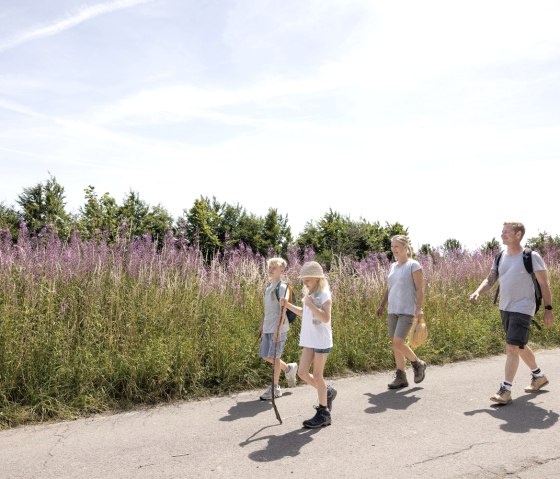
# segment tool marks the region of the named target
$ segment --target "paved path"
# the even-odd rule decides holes
[[[313,414],[314,392],[309,386],[299,386],[277,401],[285,424],[278,425],[269,404],[259,401],[255,392],[195,402],[186,402],[115,415],[102,415],[80,420],[47,425],[26,427],[0,432],[0,479],[131,478],[287,478],[390,478],[394,477],[425,478],[560,478],[560,349],[538,352],[539,363],[552,381],[545,391],[535,395],[522,393],[528,380],[528,369],[522,365],[514,386],[514,402],[508,406],[492,407],[487,398],[496,388],[503,371],[504,356],[428,368],[425,383],[398,391],[385,390],[391,375],[385,373],[334,380],[339,393],[334,405],[332,426],[318,430],[302,430],[301,422]]]

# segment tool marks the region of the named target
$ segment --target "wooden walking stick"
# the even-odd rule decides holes
[[[284,423],[283,422],[275,402],[275,382],[276,362],[277,356],[278,344],[280,340],[280,332],[285,321],[285,307],[281,306],[280,310],[280,314],[278,324],[275,335],[273,336],[274,352],[272,374],[271,390],[272,392],[271,396],[271,400],[275,415],[280,424]],[[289,286],[287,283],[286,287],[286,291],[284,295],[284,299],[289,291]]]

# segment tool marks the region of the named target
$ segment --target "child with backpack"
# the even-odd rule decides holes
[[[544,323],[547,327],[553,324],[552,299],[546,267],[542,258],[538,253],[522,247],[521,242],[525,233],[524,224],[517,222],[504,222],[501,237],[506,250],[495,258],[489,275],[470,296],[471,303],[477,301],[482,293],[490,290],[495,283],[499,281],[500,299],[499,306],[502,323],[506,337],[506,359],[504,379],[500,384],[497,392],[489,399],[499,404],[508,404],[512,402],[512,384],[518,368],[520,357],[531,370],[531,383],[525,388],[525,392],[535,393],[548,384],[549,381],[537,364],[535,354],[527,344],[529,339],[531,325],[535,324],[533,318],[542,300],[545,304]]]
[[[270,258],[267,262],[268,274],[270,282],[264,293],[264,318],[259,329],[260,345],[260,357],[269,363],[273,364],[274,372],[274,392],[272,385],[260,396],[261,400],[271,400],[273,393],[275,398],[281,397],[282,393],[279,383],[280,371],[284,372],[289,387],[295,387],[297,380],[297,373],[298,367],[297,363],[286,364],[281,358],[289,328],[289,324],[285,312],[280,319],[281,306],[279,301],[289,293],[289,285],[281,279],[287,264],[283,258]],[[279,321],[283,322],[279,329]]]
[[[302,267],[299,275],[304,284],[303,307],[296,306],[284,298],[280,301],[289,310],[302,317],[300,340],[302,350],[299,367],[299,377],[318,391],[319,404],[316,408],[316,413],[314,417],[303,422],[305,428],[315,429],[330,425],[332,406],[337,393],[336,389],[325,382],[323,374],[328,355],[333,345],[331,321],[331,309],[332,305],[330,289],[328,282],[319,263],[313,261],[305,263]],[[312,364],[314,373],[308,372]]]

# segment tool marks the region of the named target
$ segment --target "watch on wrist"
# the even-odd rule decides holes
[[[554,310],[553,309],[552,305],[546,305],[544,309],[550,311]]]

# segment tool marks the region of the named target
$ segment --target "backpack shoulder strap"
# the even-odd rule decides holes
[[[280,280],[276,288],[275,289],[275,294],[278,301],[280,301],[280,288],[284,283],[286,286],[286,288],[289,292],[288,300],[290,301],[291,299],[291,288],[290,284],[281,280]]]
[[[527,272],[532,275],[534,271],[533,272],[532,255],[532,249],[530,248],[525,248],[523,252],[523,260],[524,266]]]
[[[492,269],[496,271],[497,276],[499,276],[499,265],[501,258],[503,254],[503,251],[500,251],[495,257]],[[497,303],[500,292],[500,285],[498,285],[498,286],[495,293],[493,304]]]
[[[495,266],[495,268],[499,276],[499,264],[501,260],[503,253],[503,251],[500,251],[495,257],[494,259],[493,270]]]

